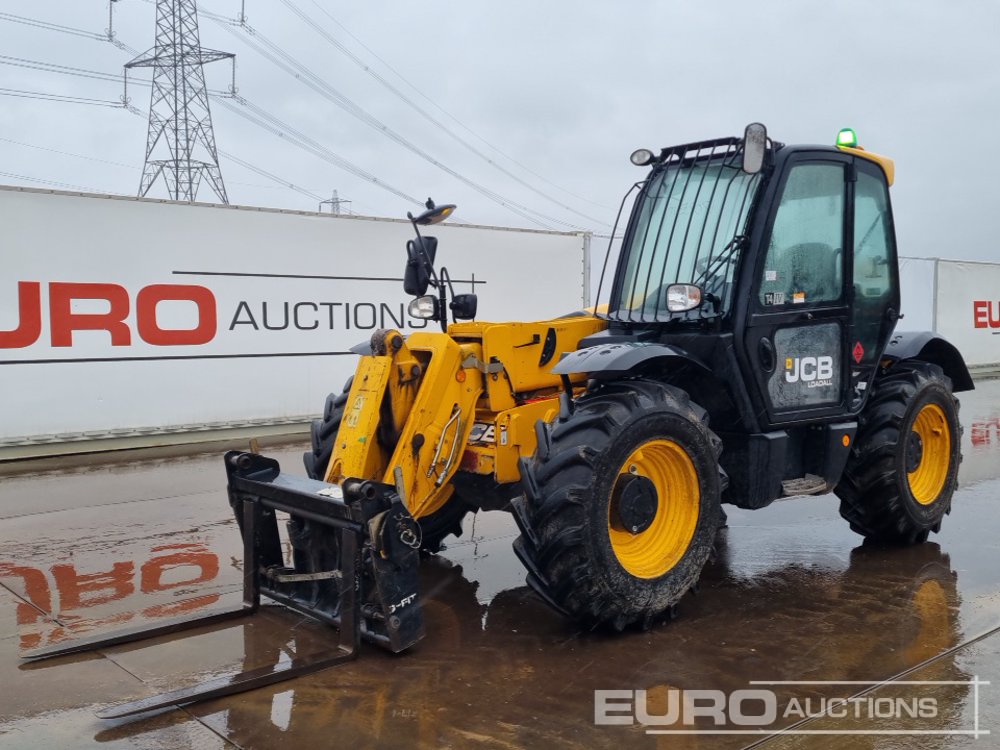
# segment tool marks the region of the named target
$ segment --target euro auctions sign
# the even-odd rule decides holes
[[[996,329],[1000,332],[1000,300],[995,301],[983,299],[981,300],[973,300],[972,304],[973,312],[973,323],[975,328],[983,328]]]
[[[969,365],[977,366],[1000,364],[1000,264],[939,260],[937,270],[937,290],[935,303],[937,330],[960,350]]]
[[[210,343],[217,334],[217,301],[211,290],[204,286],[169,284],[154,284],[142,288],[135,296],[135,324],[137,336],[145,343],[158,346],[196,346]],[[106,331],[113,347],[129,347],[132,343],[133,333],[128,321],[132,308],[131,296],[125,287],[112,283],[80,283],[52,282],[47,285],[49,333],[52,348],[73,347],[73,333],[83,331]],[[0,348],[13,349],[29,347],[39,342],[43,332],[42,283],[34,281],[18,281],[17,286],[18,325],[14,330],[0,331]],[[161,323],[157,313],[160,302],[191,303],[194,315],[193,327],[173,328],[171,323]],[[88,302],[94,302],[101,312],[84,312],[79,308]]]
[[[4,420],[0,420],[0,447],[46,436],[71,439],[157,430],[306,419],[320,413],[327,393],[339,390],[355,368],[357,357],[349,350],[381,327],[407,332],[428,328],[428,322],[408,316],[402,284],[406,241],[413,235],[409,222],[102,197],[0,188],[0,220],[3,264],[0,268],[0,390],[4,395]],[[512,230],[444,224],[432,228],[439,239],[438,262],[448,266],[457,292],[477,292],[483,320],[540,319],[581,309],[588,238],[578,234]]]
[[[47,306],[43,301],[43,284],[36,281],[18,281],[17,286],[17,328],[0,332],[0,349],[17,349],[31,347],[42,341],[45,333],[52,348],[72,348],[81,331],[104,332],[111,347],[129,347],[141,343],[158,347],[201,346],[213,343],[219,337],[219,303],[211,287],[191,284],[152,284],[141,288],[133,295],[121,284],[52,282],[46,285]],[[254,331],[325,330],[363,330],[392,327],[402,330],[427,327],[428,321],[409,317],[404,303],[305,301],[249,301],[242,298],[222,320],[224,331],[235,332],[245,326]]]

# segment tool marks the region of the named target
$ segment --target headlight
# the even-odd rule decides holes
[[[425,295],[411,300],[408,305],[408,312],[410,316],[419,319],[437,319],[438,303],[437,298],[432,295]]]
[[[643,148],[639,148],[630,155],[630,162],[636,166],[645,166],[653,162],[655,156],[651,150]]]
[[[697,285],[689,284],[672,284],[667,289],[667,309],[672,312],[682,312],[694,309],[700,306],[702,301],[702,290]]]

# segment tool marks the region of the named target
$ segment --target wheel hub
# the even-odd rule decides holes
[[[905,457],[907,473],[911,473],[917,470],[920,465],[923,458],[924,447],[922,437],[915,431],[911,431],[907,440]]]
[[[655,518],[658,505],[658,497],[654,483],[646,477],[634,474],[628,474],[621,477],[617,483],[612,501],[612,513],[616,514],[622,527],[631,534],[639,534],[648,529]]]

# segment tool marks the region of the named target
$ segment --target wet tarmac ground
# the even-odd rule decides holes
[[[650,631],[610,635],[581,632],[549,610],[523,584],[523,572],[510,547],[518,532],[505,513],[479,513],[440,557],[426,560],[421,571],[427,638],[400,657],[365,645],[359,661],[257,691],[129,720],[101,721],[94,712],[109,704],[143,697],[230,673],[324,652],[335,644],[336,633],[279,607],[266,607],[252,618],[92,654],[23,665],[19,652],[73,638],[236,604],[241,592],[241,542],[227,503],[220,455],[114,465],[0,479],[0,748],[177,748],[373,747],[537,748],[585,747],[694,748],[907,748],[1000,747],[1000,382],[988,381],[961,397],[965,460],[952,514],[929,543],[905,550],[865,547],[838,514],[835,496],[792,499],[752,512],[732,509],[698,593],[684,599],[677,619]],[[723,728],[704,716],[686,724],[682,709],[702,705],[693,691],[773,690],[780,718],[762,729],[734,724],[731,698]],[[646,691],[610,699],[626,714],[643,709],[672,724],[595,726],[595,690]],[[299,450],[271,451],[287,471],[301,472]],[[737,703],[747,717],[766,711],[767,703]]]

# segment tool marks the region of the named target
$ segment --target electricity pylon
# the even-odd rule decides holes
[[[220,169],[203,66],[216,61],[235,58],[234,54],[201,48],[196,0],[156,0],[156,37],[154,47],[125,65],[126,70],[138,68],[153,68],[153,76],[145,166],[139,190],[139,197],[145,196],[162,175],[172,200],[194,202],[203,178],[223,204],[229,204]]]

